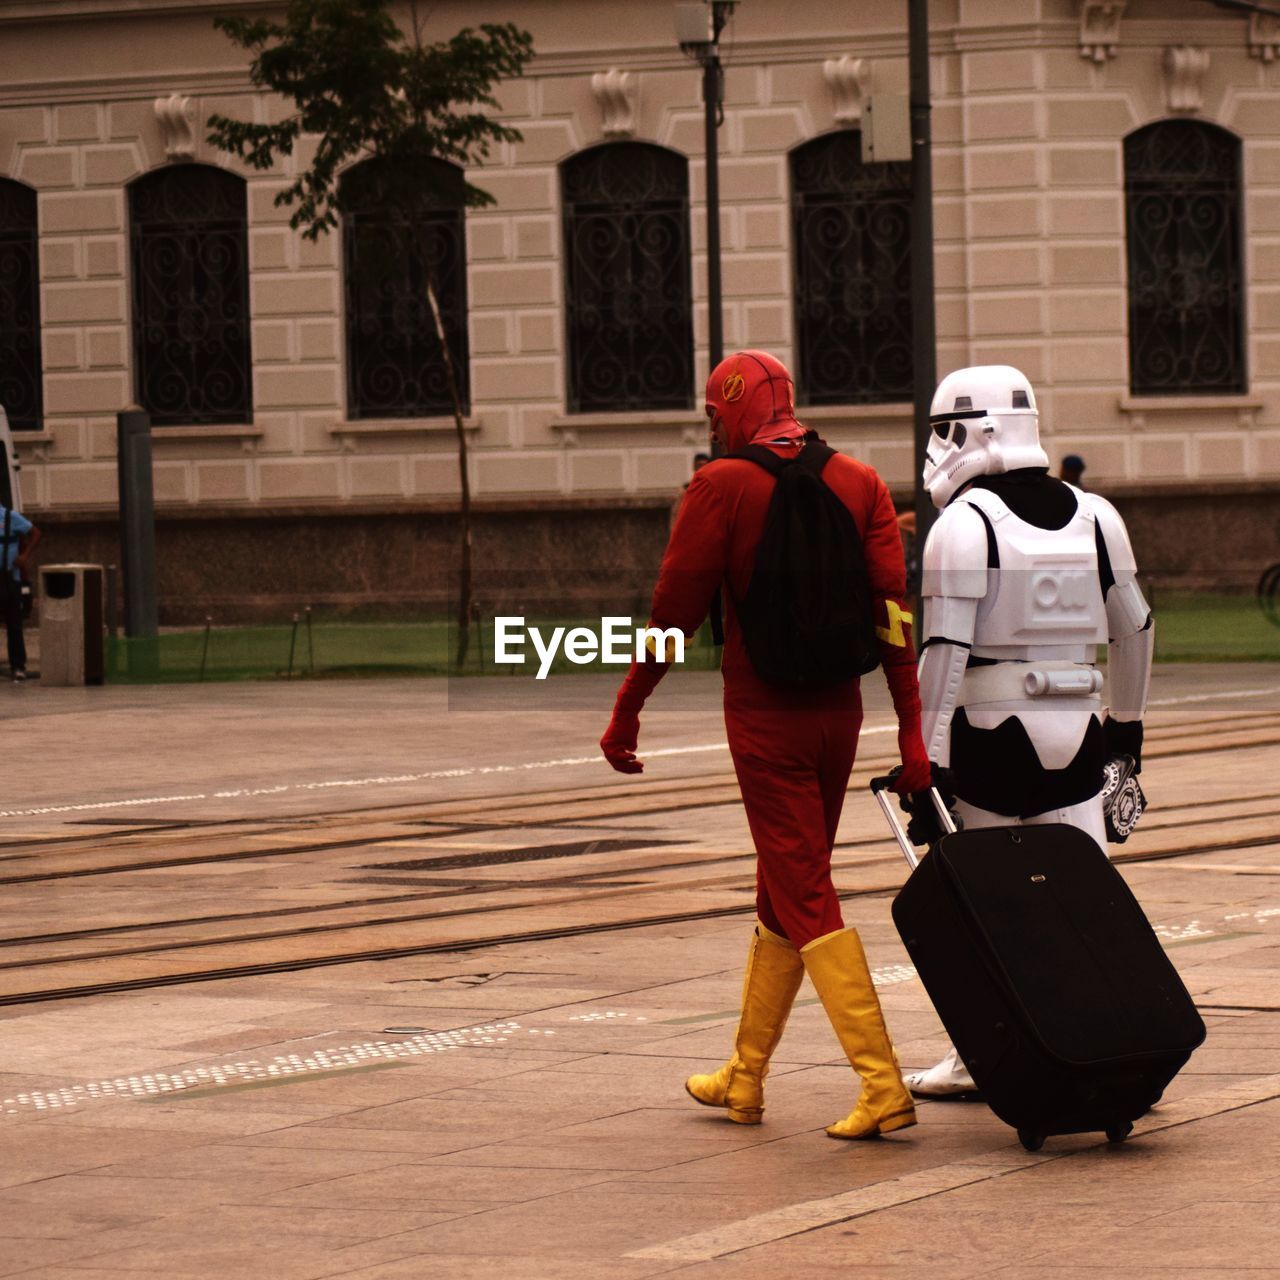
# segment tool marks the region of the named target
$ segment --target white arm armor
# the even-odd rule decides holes
[[[950,728],[970,652],[968,645],[935,642],[923,651],[920,658],[918,675],[922,709],[922,736],[928,758],[944,768],[950,765]],[[972,615],[976,614],[976,602],[959,602],[968,605]]]
[[[1108,684],[1111,716],[1119,721],[1140,721],[1145,714],[1154,648],[1154,631],[1149,608],[1137,583],[1135,557],[1122,519],[1110,503],[1096,494],[1089,496],[1109,558],[1114,582],[1107,592],[1105,601],[1109,636]]]
[[[925,599],[924,639],[919,664],[919,678],[922,709],[922,735],[928,757],[940,766],[949,766],[950,728],[975,632],[978,603],[987,591],[987,530],[981,516],[969,505],[958,503],[945,509],[929,534],[924,551],[922,593]]]

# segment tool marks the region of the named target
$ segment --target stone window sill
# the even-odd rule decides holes
[[[419,418],[366,419],[338,421],[329,428],[331,434],[338,437],[385,436],[449,433],[457,431],[453,416],[434,416]],[[483,420],[475,416],[466,416],[463,420],[464,429],[468,432],[479,431],[483,425]]]
[[[568,414],[552,420],[550,427],[559,433],[563,448],[574,448],[579,442],[579,431],[632,430],[680,429],[682,444],[692,446],[707,445],[707,420],[699,407],[682,410],[662,410],[646,412]]]
[[[55,440],[54,434],[46,430],[34,431],[24,431],[12,430],[12,437],[15,447],[20,445],[41,446],[48,446],[53,444]]]
[[[913,418],[914,406],[909,402],[889,402],[873,404],[823,405],[798,406],[796,411],[797,417],[802,423],[808,420],[816,422],[829,421],[874,421],[889,418]]]
[[[567,414],[553,420],[550,425],[553,429],[571,431],[586,430],[629,429],[639,427],[686,427],[692,425],[702,428],[704,417],[697,407],[685,410],[668,410],[645,412]]]
[[[1189,413],[1234,413],[1237,425],[1247,427],[1253,424],[1257,414],[1263,407],[1263,399],[1248,395],[1174,396],[1134,396],[1125,394],[1120,396],[1118,406],[1121,412],[1130,416],[1131,424],[1136,428],[1143,428],[1149,415],[1157,418]]]
[[[263,437],[263,429],[252,424],[195,424],[188,426],[168,426],[152,427],[150,434],[153,442],[188,441],[199,440],[255,440]]]
[[[552,428],[562,430],[596,430],[647,427],[694,426],[701,430],[704,424],[704,417],[697,408],[688,410],[602,414],[587,413],[563,416],[552,421]],[[843,420],[873,420],[887,418],[911,418],[915,410],[909,401],[875,404],[819,405],[797,407],[797,417],[802,421],[809,419],[816,421]]]

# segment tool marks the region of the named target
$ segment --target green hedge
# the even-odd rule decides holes
[[[473,629],[467,663],[461,672],[452,666],[457,637],[450,623],[440,620],[366,623],[300,620],[297,624],[167,632],[150,641],[116,639],[108,642],[108,679],[115,684],[392,675],[483,675],[498,678],[532,678],[538,663],[531,644],[526,641],[524,667],[494,666],[493,620]],[[1156,620],[1156,661],[1280,661],[1280,628],[1271,622],[1252,597],[1157,591],[1149,593]],[[706,625],[686,648],[685,669],[714,670],[720,660]],[[620,667],[569,663],[561,651],[551,669],[552,673],[605,671],[618,676]],[[599,618],[529,620],[545,632],[557,625],[599,627]]]

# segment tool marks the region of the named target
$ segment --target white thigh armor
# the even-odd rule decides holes
[[[1145,633],[1148,612],[1136,585],[1132,554],[1119,515],[1103,500],[1076,490],[1077,511],[1064,527],[1045,530],[1022,519],[990,488],[968,487],[945,508],[929,536],[924,553],[925,638],[920,664],[925,743],[932,759],[952,767],[960,800],[1002,820],[1046,820],[1044,814],[1069,812],[1094,835],[1093,798],[1100,788],[1105,749],[1102,727],[1103,679],[1094,665],[1097,644]],[[1145,702],[1149,646],[1129,644],[1138,657],[1121,665],[1121,701],[1140,719]],[[1089,805],[1089,819],[1076,807]]]
[[[1077,827],[1093,838],[1100,847],[1106,848],[1106,827],[1101,796],[1076,805],[1055,809],[1024,819],[1013,818],[977,808],[962,801],[956,801],[955,811],[963,821],[966,829],[1015,825],[1037,825],[1051,823],[1064,823]]]

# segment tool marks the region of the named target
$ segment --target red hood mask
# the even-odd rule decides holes
[[[773,356],[763,351],[745,350],[727,357],[712,371],[706,386],[706,409],[718,438],[730,454],[750,443],[778,438],[801,439],[805,430],[796,420],[794,410],[794,384],[788,369]]]

